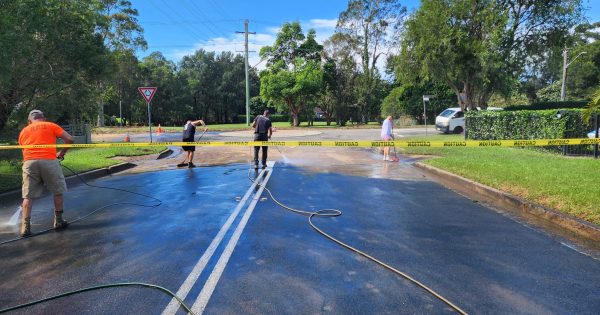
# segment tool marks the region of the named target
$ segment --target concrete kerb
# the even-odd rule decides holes
[[[137,166],[135,163],[125,162],[103,168],[93,170],[83,173],[77,174],[86,181],[96,179],[102,177],[107,176],[130,169]],[[10,198],[21,199],[21,189],[16,189],[8,192],[0,193],[0,198]],[[82,182],[76,175],[70,175],[65,178],[66,183],[70,186]],[[158,154],[157,159],[162,159],[169,156],[174,152],[169,147]]]
[[[594,224],[523,199],[521,198],[485,185],[475,182],[452,173],[419,162],[414,165],[438,180],[443,185],[468,197],[474,199],[479,200],[494,206],[524,215],[534,216],[535,218],[544,220],[551,225],[565,229],[574,234],[588,241],[595,242],[600,242],[600,226]]]

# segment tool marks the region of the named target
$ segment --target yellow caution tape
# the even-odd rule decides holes
[[[399,147],[519,147],[542,146],[585,145],[595,144],[600,143],[600,138],[580,138],[576,139],[547,139],[525,140],[486,140],[448,141],[368,141],[364,140],[352,141],[334,141],[330,140],[318,141],[213,141],[188,142],[172,142],[138,143],[127,142],[115,143],[73,144],[37,145],[0,145],[0,150],[40,148],[99,148],[122,147],[190,146],[216,146],[236,147],[243,146],[274,146],[297,147],[353,147],[358,148],[381,147],[390,147],[394,146]]]

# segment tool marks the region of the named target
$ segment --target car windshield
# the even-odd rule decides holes
[[[454,113],[455,111],[450,109],[446,109],[448,110],[444,110],[442,113],[441,112],[439,116],[446,117],[451,117]]]

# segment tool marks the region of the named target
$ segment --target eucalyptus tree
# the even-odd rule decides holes
[[[356,90],[357,78],[359,75],[358,65],[354,57],[354,50],[351,39],[348,35],[340,33],[335,33],[324,42],[323,57],[325,61],[323,67],[323,76],[322,109],[324,110],[328,124],[333,116],[337,117],[338,124],[344,125],[350,117],[352,109],[357,107],[357,95]]]
[[[96,9],[99,13],[97,31],[100,35],[104,44],[110,52],[111,57],[102,78],[94,83],[94,88],[104,93],[96,93],[98,105],[98,124],[103,125],[105,104],[107,105],[114,116],[116,104],[122,103],[126,95],[126,105],[130,105],[133,101],[130,97],[133,93],[137,93],[137,88],[140,84],[139,72],[131,67],[132,57],[136,58],[134,54],[136,50],[147,50],[147,43],[143,36],[143,29],[137,20],[138,12],[129,0],[95,0]],[[133,80],[137,81],[132,87]],[[131,71],[122,71],[124,68]]]
[[[357,81],[358,103],[362,120],[366,122],[369,116],[379,112],[380,100],[376,96],[380,77],[378,69],[378,62],[382,56],[390,52],[394,47],[406,10],[398,0],[349,0],[346,10],[340,13],[337,26],[336,32],[345,34],[351,39],[356,55],[360,61],[360,76]]]

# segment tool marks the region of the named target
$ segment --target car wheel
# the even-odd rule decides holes
[[[459,126],[458,126],[454,128],[453,133],[458,134],[462,133],[463,132],[463,128]]]

